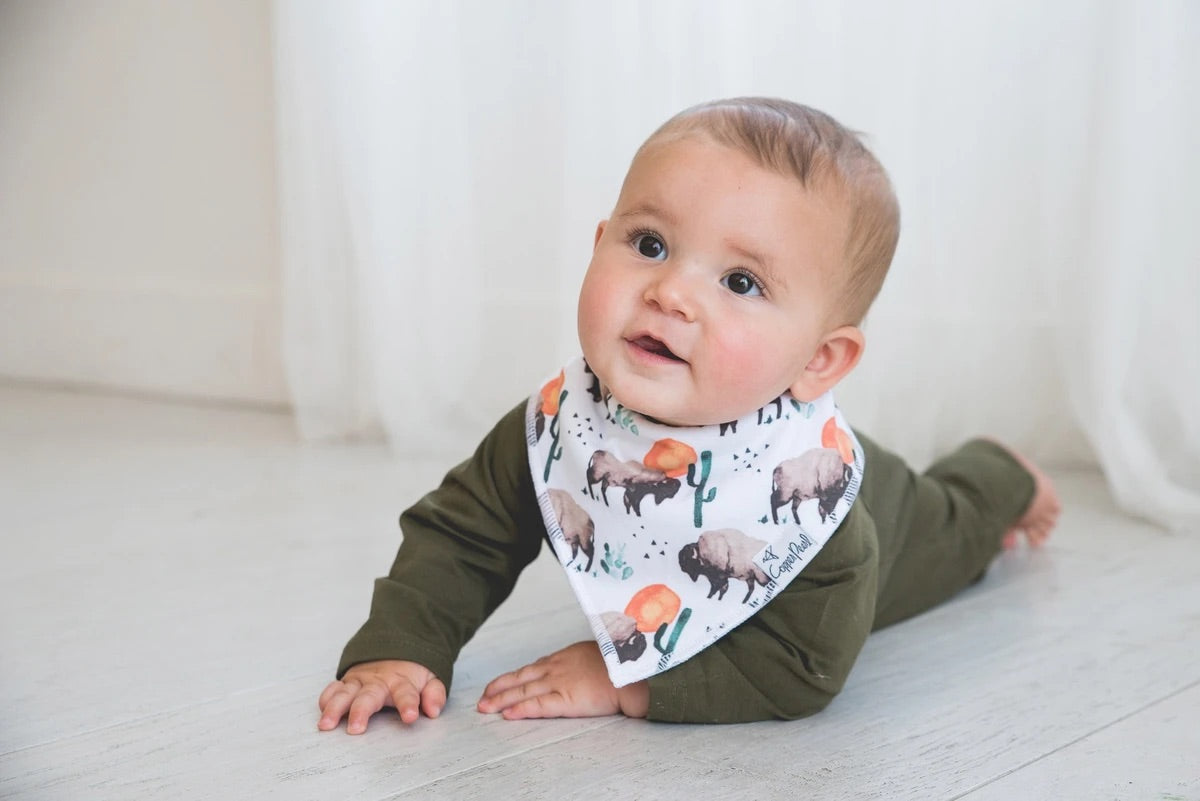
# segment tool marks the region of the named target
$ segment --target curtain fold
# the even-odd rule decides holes
[[[1065,374],[1074,418],[1085,432],[1120,507],[1177,529],[1200,523],[1200,427],[1194,411],[1200,407],[1200,250],[1194,220],[1200,208],[1200,160],[1194,150],[1200,138],[1200,9],[1191,3],[1149,5],[1109,4],[1090,16],[1079,15],[1090,44],[1085,51],[1060,50],[1056,56],[1058,85],[1048,94],[1043,116],[1052,119],[1066,115],[1071,135],[1054,144],[1041,188],[1050,220],[1075,220],[1046,243],[1056,251],[1051,273],[1055,284],[1057,359]]]
[[[896,263],[866,326],[867,357],[837,393],[850,420],[918,464],[977,432],[996,435],[1047,464],[1100,464],[1122,509],[1181,529],[1200,523],[1200,327],[1200,254],[1193,220],[1200,211],[1200,103],[1200,7],[1190,2],[916,3],[750,2],[481,3],[278,0],[275,10],[287,372],[300,429],[310,439],[384,435],[399,453],[461,454],[506,410],[577,349],[574,301],[598,221],[607,216],[634,148],[664,119],[692,102],[738,94],[780,95],[823,108],[866,135],[895,182],[905,218]]]

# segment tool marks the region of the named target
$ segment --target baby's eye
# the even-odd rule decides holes
[[[738,295],[749,296],[762,295],[762,287],[759,281],[752,275],[745,272],[736,271],[727,275],[722,279],[722,283],[733,292]]]
[[[660,261],[665,259],[667,254],[667,249],[665,244],[658,235],[651,233],[638,233],[632,238],[631,242],[640,255],[647,258]]]

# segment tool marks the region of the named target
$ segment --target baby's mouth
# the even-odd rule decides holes
[[[673,353],[665,343],[649,335],[643,335],[627,341],[629,341],[634,346],[654,355],[676,362],[685,362],[682,358]]]

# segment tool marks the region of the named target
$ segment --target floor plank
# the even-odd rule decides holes
[[[1089,799],[1134,798],[1167,801],[1193,801],[1200,798],[1200,688],[1198,682],[1132,715],[1089,735],[964,796],[965,801],[1020,798]]]
[[[983,582],[925,616],[872,636],[843,693],[828,710],[809,720],[727,727],[673,726],[615,719],[510,723],[474,712],[473,701],[490,677],[588,634],[560,571],[550,558],[537,560],[510,599],[465,650],[456,668],[456,686],[443,718],[404,728],[394,715],[379,717],[364,737],[315,732],[315,698],[329,677],[342,644],[366,614],[372,578],[386,570],[398,542],[397,513],[435,482],[452,460],[396,461],[378,446],[312,447],[295,443],[289,421],[277,415],[0,386],[0,507],[5,510],[0,562],[0,798],[351,798],[614,797],[831,798],[1198,798],[1195,726],[1200,666],[1200,588],[1193,576],[1200,559],[1200,532],[1172,536],[1116,512],[1098,475],[1060,474],[1068,511],[1049,548],[1003,554]]]

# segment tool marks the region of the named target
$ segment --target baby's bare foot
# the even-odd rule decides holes
[[[1057,522],[1061,509],[1061,503],[1052,480],[1035,464],[1021,454],[996,440],[992,440],[1012,455],[1034,477],[1035,487],[1032,499],[1020,518],[1005,532],[1002,545],[1007,549],[1015,547],[1022,532],[1031,546],[1038,547],[1046,541]]]

